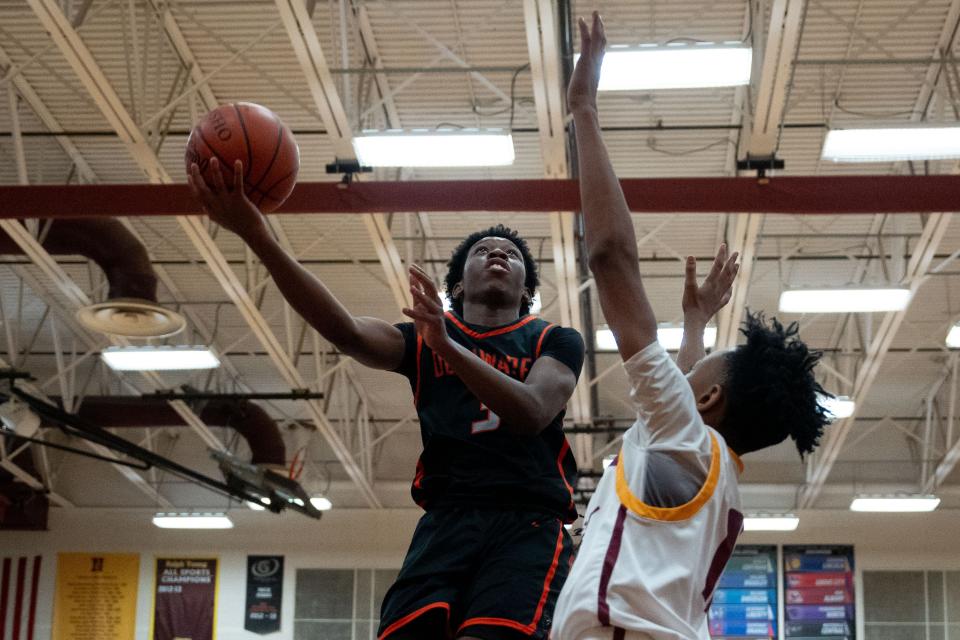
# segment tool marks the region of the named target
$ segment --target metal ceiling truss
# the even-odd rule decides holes
[[[946,376],[944,380],[947,386],[947,407],[945,420],[938,421],[945,451],[931,470],[927,465],[921,472],[921,485],[923,493],[935,493],[953,471],[960,460],[960,435],[957,431],[955,424],[957,416],[958,368],[960,356],[954,351],[948,360]],[[931,401],[927,406],[926,422],[928,427],[925,431],[924,451],[923,462],[932,457],[935,447],[933,440],[934,435],[929,427],[932,423],[934,406]]]
[[[339,90],[328,65],[317,34],[306,6],[303,0],[276,0],[276,4],[320,117],[337,159],[342,160],[355,160],[352,128],[339,94]],[[399,309],[411,305],[412,301],[408,288],[408,278],[390,231],[387,217],[382,214],[363,214],[363,221],[385,273],[388,285]],[[375,42],[371,32],[367,32],[368,45]]]
[[[863,406],[895,335],[910,308],[909,304],[905,309],[884,315],[866,350],[866,355],[859,364],[850,395],[855,404],[854,414],[843,420],[838,420],[829,427],[819,449],[808,459],[806,473],[807,483],[801,491],[799,501],[800,508],[812,508],[855,423],[857,413]],[[952,213],[932,213],[924,219],[923,231],[903,272],[901,282],[912,290],[911,302],[925,281],[933,258],[950,222]],[[916,121],[926,118],[937,85],[942,79],[943,65],[931,64],[928,68],[910,119]],[[944,24],[933,52],[933,58],[951,50],[960,24],[960,0],[953,0],[947,12]],[[951,462],[960,452],[952,453],[952,449],[925,483],[937,483],[938,473],[952,467]],[[955,163],[951,173],[958,174],[958,167]]]
[[[570,177],[567,155],[567,137],[564,120],[564,93],[561,76],[560,27],[556,3],[549,0],[524,0],[523,5],[525,27],[544,175],[547,179],[565,179]],[[580,277],[576,252],[575,214],[570,211],[557,211],[549,213],[558,304],[562,324],[583,333],[583,325],[580,301]],[[570,401],[570,416],[577,426],[589,425],[591,421],[589,374],[585,372],[578,382]],[[574,436],[574,451],[578,464],[584,468],[592,467],[592,434],[579,433]],[[585,336],[585,340],[591,340],[593,336]]]
[[[28,0],[31,7],[110,124],[127,146],[129,152],[152,183],[168,183],[172,181],[149,142],[131,116],[76,32],[53,0]],[[239,281],[204,225],[198,217],[178,216],[177,221],[206,262],[214,276],[237,307],[244,319],[252,328],[283,379],[292,388],[306,388],[304,380],[250,296]],[[358,485],[365,500],[372,507],[380,507],[380,502],[372,487],[371,480],[356,463],[315,400],[304,401],[311,417],[352,480]]]
[[[866,348],[866,355],[859,365],[850,396],[858,409],[863,406],[895,335],[910,309],[909,304],[904,310],[884,314]],[[800,495],[800,507],[811,509],[842,449],[845,441],[855,423],[856,411],[848,418],[834,422],[827,429],[819,449],[807,461],[807,482]],[[930,214],[908,264],[903,283],[911,289],[911,301],[927,279],[926,274],[938,246],[944,235],[951,218],[951,213]]]
[[[18,72],[10,80],[11,87],[7,87],[11,94],[18,93],[49,131],[63,131],[56,119],[27,80]],[[96,175],[72,141],[66,136],[56,136],[55,139],[74,164],[79,178],[81,182],[96,182]],[[8,69],[13,68],[13,61],[4,49],[0,45],[0,67]]]
[[[772,160],[779,145],[779,136],[788,90],[788,82],[794,69],[792,64],[799,41],[805,0],[774,0],[770,10],[770,22],[763,45],[763,57],[752,122],[748,113],[744,112],[744,127],[750,126],[749,135],[744,142],[747,158],[754,160]],[[716,349],[728,349],[737,345],[740,324],[745,313],[759,238],[764,218],[764,213],[740,213],[727,218],[728,225],[732,222],[727,239],[730,250],[740,252],[741,269],[735,283],[730,303],[718,313],[717,322],[718,327]]]

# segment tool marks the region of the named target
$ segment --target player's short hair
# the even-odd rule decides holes
[[[821,404],[821,396],[830,397],[815,380],[813,370],[822,354],[812,350],[799,338],[797,322],[785,327],[774,317],[768,326],[762,313],[748,313],[740,331],[746,338],[746,343],[738,346],[727,355],[727,369],[725,381],[726,405],[721,425],[724,434],[730,434],[731,444],[740,454],[754,451],[780,443],[789,436],[793,439],[801,457],[814,450],[831,418],[830,414]]]
[[[451,292],[456,284],[462,281],[467,255],[474,244],[486,237],[497,237],[507,239],[517,246],[522,256],[525,267],[525,279],[524,286],[531,301],[539,284],[539,279],[536,262],[525,240],[514,230],[501,224],[475,232],[466,237],[454,250],[447,265],[448,271],[445,279],[446,295],[456,313],[462,315],[463,311],[463,303],[462,298],[457,299],[453,297]],[[520,316],[529,314],[530,306],[529,301],[522,303],[520,310]]]

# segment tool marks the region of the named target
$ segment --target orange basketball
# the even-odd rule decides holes
[[[243,164],[245,194],[264,212],[273,211],[281,205],[293,190],[299,168],[299,148],[289,128],[270,110],[258,104],[241,102],[221,106],[209,112],[193,128],[187,142],[185,160],[188,174],[192,163],[197,163],[207,184],[211,186],[210,159],[216,156],[221,166],[225,181],[230,186],[233,182],[233,168],[236,160],[241,160]]]

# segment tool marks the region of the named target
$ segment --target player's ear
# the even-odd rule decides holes
[[[698,411],[702,414],[722,407],[725,399],[723,386],[719,384],[713,384],[697,398],[697,405]]]
[[[453,299],[457,299],[463,297],[463,286],[462,281],[455,284],[450,292],[450,297]]]

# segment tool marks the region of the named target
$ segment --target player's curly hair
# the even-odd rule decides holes
[[[767,325],[762,313],[748,313],[740,330],[747,340],[728,354],[725,386],[726,408],[721,427],[730,445],[741,454],[754,451],[780,443],[790,435],[802,457],[815,449],[831,416],[819,401],[820,396],[830,397],[815,380],[813,370],[822,354],[812,350],[799,338],[797,322],[785,327],[775,318]]]
[[[539,283],[537,266],[533,256],[525,240],[514,230],[501,224],[475,232],[466,237],[454,250],[447,265],[448,271],[445,279],[446,295],[456,313],[462,316],[463,310],[463,298],[454,298],[451,293],[455,285],[462,281],[467,255],[474,244],[486,237],[495,237],[504,238],[514,243],[520,251],[525,265],[525,279],[524,286],[528,294],[528,300],[532,300]],[[529,301],[522,303],[520,310],[521,317],[530,313],[530,305]]]

